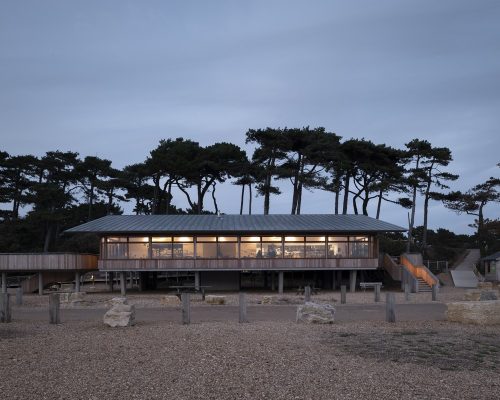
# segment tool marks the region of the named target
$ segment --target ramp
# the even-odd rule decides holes
[[[478,283],[478,279],[472,270],[451,270],[451,274],[455,287],[466,288],[476,288]]]

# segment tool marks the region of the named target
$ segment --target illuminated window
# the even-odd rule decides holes
[[[152,237],[152,242],[155,243],[171,242],[172,241],[172,237]]]
[[[262,257],[265,258],[282,258],[282,248],[281,243],[262,243]]]
[[[214,236],[209,236],[203,237],[201,236],[196,238],[197,242],[216,242],[216,237]]]
[[[172,248],[172,243],[168,243],[160,242],[159,243],[153,242],[152,245],[152,257],[155,258],[172,258],[173,254]]]
[[[262,242],[281,242],[282,240],[283,239],[279,236],[274,236],[268,237],[264,236],[263,238],[262,236]]]
[[[262,258],[262,250],[260,242],[256,242],[252,243],[241,243],[240,246],[240,257],[243,258]]]
[[[218,245],[218,258],[238,258],[238,243],[236,242],[219,242]]]
[[[324,242],[307,242],[305,247],[306,251],[306,258],[325,258],[325,255],[326,247]]]
[[[127,242],[127,237],[108,237],[107,240],[108,243],[119,242]]]
[[[291,236],[289,237],[285,237],[284,254],[284,258],[304,258],[305,254],[304,241],[304,237],[299,237]]]
[[[127,258],[127,243],[108,243],[106,246],[106,255],[107,259],[122,259]]]
[[[335,242],[333,243],[329,242],[328,245],[328,257],[331,258],[344,258],[348,257],[348,243],[346,242]]]
[[[149,241],[149,237],[129,237],[129,242],[141,242],[148,243]]]
[[[260,242],[260,237],[256,236],[249,237],[245,236],[241,237],[241,242]]]
[[[199,258],[207,258],[212,259],[217,258],[217,243],[204,242],[206,243],[201,242],[201,244],[197,239],[196,252],[196,257]]]
[[[173,257],[177,259],[187,258],[190,259],[194,258],[194,244],[192,243],[173,243]]]
[[[225,236],[219,236],[218,239],[219,242],[237,242],[237,237],[229,236],[231,237]]]
[[[193,237],[181,236],[179,237],[175,237],[173,238],[174,242],[193,242]]]
[[[334,236],[332,237],[328,237],[328,241],[331,242],[346,242],[348,241],[348,237],[344,236]]]
[[[129,243],[128,255],[130,259],[140,259],[149,258],[149,243]]]
[[[306,239],[307,242],[323,242],[325,241],[325,237],[323,236],[307,236]]]

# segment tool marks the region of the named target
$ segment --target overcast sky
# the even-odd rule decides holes
[[[0,0],[0,148],[12,154],[39,154],[56,149],[78,151],[82,156],[93,155],[111,159],[116,167],[143,161],[161,138],[186,137],[205,145],[226,140],[245,147],[244,135],[248,128],[322,126],[346,139],[355,137],[399,147],[414,138],[426,139],[436,146],[449,146],[455,159],[448,169],[462,177],[451,187],[464,190],[499,173],[500,147],[500,1],[475,0],[280,1],[48,1]],[[469,232],[470,216],[458,216],[435,202],[430,209],[430,228],[443,227],[459,232]],[[304,194],[303,213],[330,213],[333,207],[332,194],[318,192]],[[231,184],[217,189],[221,211],[232,214],[239,211],[239,189]],[[406,227],[407,210],[385,204],[380,218]],[[283,195],[271,199],[271,213],[290,213],[290,186],[283,183]],[[500,217],[499,205],[487,207],[487,218]],[[254,199],[254,211],[262,212],[262,199]],[[180,194],[173,200],[179,207],[186,205]]]

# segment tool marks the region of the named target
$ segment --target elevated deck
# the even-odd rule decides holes
[[[97,270],[98,256],[93,254],[61,253],[0,253],[0,271],[4,272],[45,271],[74,271]]]

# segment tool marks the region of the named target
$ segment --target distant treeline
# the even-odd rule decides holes
[[[94,248],[96,242],[84,238],[60,238],[64,229],[105,215],[122,213],[121,203],[133,202],[135,214],[219,213],[216,190],[217,185],[228,181],[240,187],[240,213],[252,213],[252,199],[255,195],[264,197],[264,214],[270,213],[272,196],[281,195],[279,182],[288,182],[293,189],[290,204],[290,214],[301,214],[303,190],[324,190],[332,193],[332,213],[369,213],[369,204],[374,203],[375,218],[379,218],[384,201],[395,203],[409,210],[409,238],[407,246],[428,247],[429,201],[440,201],[455,211],[476,215],[477,240],[486,245],[488,221],[482,213],[487,203],[500,201],[499,178],[491,178],[465,192],[447,192],[449,182],[459,177],[445,170],[452,160],[451,150],[445,147],[435,147],[426,140],[414,139],[400,149],[362,139],[344,140],[339,136],[322,128],[249,129],[245,140],[255,148],[251,158],[239,146],[229,143],[217,143],[204,147],[192,140],[181,138],[162,140],[143,162],[116,169],[110,160],[89,156],[82,158],[75,152],[50,151],[40,158],[30,155],[12,155],[0,151],[0,202],[3,206],[0,216],[0,251],[40,251]],[[416,206],[423,208],[422,231],[417,241],[414,232]],[[189,207],[182,209],[175,207],[175,196],[185,196]],[[213,208],[207,210],[207,202],[213,203]]]

